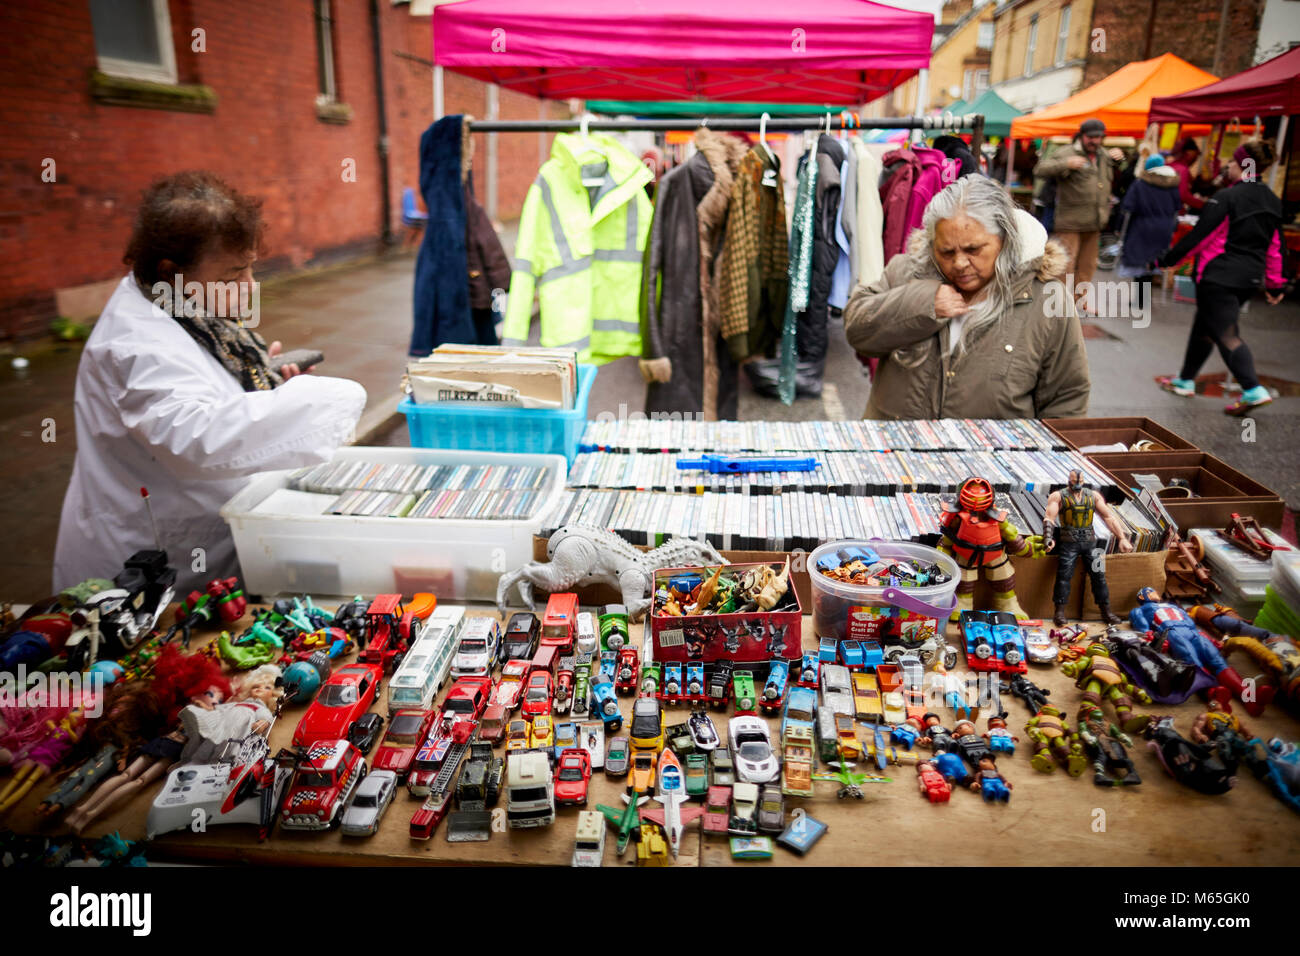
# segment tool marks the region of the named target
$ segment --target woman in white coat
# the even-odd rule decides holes
[[[205,587],[213,578],[239,573],[233,539],[218,510],[255,472],[323,462],[348,440],[365,405],[365,389],[354,381],[303,374],[294,365],[273,369],[279,343],[269,346],[251,329],[252,269],[264,233],[259,201],[238,193],[212,174],[180,173],[157,182],[146,191],[124,261],[133,267],[114,292],[90,335],[80,362],[75,393],[76,461],[62,511],[53,578],[55,592],[91,577],[112,578],[136,550],[156,548],[154,534],[140,491],[147,486],[161,544],[178,575],[178,594]]]

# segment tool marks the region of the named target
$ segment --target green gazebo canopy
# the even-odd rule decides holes
[[[984,132],[985,136],[996,136],[1005,137],[1010,135],[1011,121],[1016,117],[1023,115],[1023,111],[1017,109],[1003,100],[994,90],[988,89],[968,105],[964,105],[959,112],[965,113],[982,113],[985,117]],[[954,107],[948,107],[949,112],[958,112]]]

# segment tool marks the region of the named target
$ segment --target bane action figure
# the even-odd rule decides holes
[[[1082,557],[1103,622],[1109,625],[1121,624],[1121,619],[1111,613],[1108,588],[1101,561],[1095,559],[1096,539],[1092,529],[1094,514],[1100,517],[1115,537],[1121,552],[1132,552],[1134,548],[1122,524],[1098,491],[1083,482],[1082,475],[1077,469],[1069,472],[1069,487],[1050,493],[1044,518],[1043,540],[1045,553],[1057,552],[1059,558],[1053,596],[1054,610],[1053,623],[1062,628],[1066,623],[1066,607],[1069,601],[1073,573],[1077,560]]]

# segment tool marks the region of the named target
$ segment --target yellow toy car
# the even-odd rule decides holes
[[[535,749],[553,750],[555,741],[554,727],[550,717],[545,715],[536,715],[530,725],[528,735],[529,747]]]

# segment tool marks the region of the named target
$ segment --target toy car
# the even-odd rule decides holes
[[[586,750],[591,758],[592,769],[600,769],[604,767],[605,757],[605,735],[603,722],[596,720],[581,721],[577,726],[577,745]]]
[[[507,717],[505,709],[499,703],[491,703],[485,710],[479,724],[479,735],[480,739],[495,745],[504,739],[507,725]]]
[[[820,663],[818,655],[811,653],[805,653],[800,664],[796,683],[800,686],[814,688],[818,686]]]
[[[1026,655],[1028,662],[1042,664],[1051,664],[1057,660],[1060,649],[1059,645],[1051,639],[1048,629],[1040,623],[1020,622]]]
[[[520,719],[510,721],[506,731],[506,751],[508,752],[519,749],[527,749],[529,745],[529,722]]]
[[[560,654],[573,654],[576,640],[576,619],[578,608],[578,599],[574,593],[554,593],[550,595],[543,617],[541,629],[541,645],[555,646]]]
[[[861,746],[858,740],[853,717],[847,715],[837,714],[835,717],[839,756],[842,761],[854,762],[860,759],[862,755]]]
[[[415,840],[429,840],[438,825],[450,809],[452,802],[452,794],[450,790],[431,792],[413,815],[409,825],[409,838]]]
[[[463,810],[485,811],[489,802],[488,792],[489,778],[494,764],[504,765],[503,758],[494,758],[492,747],[482,742],[471,743],[468,757],[463,764],[455,790],[455,805]]]
[[[631,764],[628,787],[630,791],[645,794],[653,793],[655,783],[657,763],[655,754],[649,751],[632,750]]]
[[[370,709],[375,701],[378,687],[382,677],[382,670],[378,664],[350,664],[332,673],[298,723],[292,738],[295,747],[307,747],[319,741],[340,739],[346,736],[353,723]]]
[[[628,738],[624,736],[614,736],[609,739],[605,760],[604,770],[606,774],[614,777],[625,776],[628,769],[629,753]]]
[[[579,814],[571,865],[575,867],[600,867],[602,864],[606,831],[605,818],[599,812],[583,810]]]
[[[590,755],[583,748],[568,748],[560,752],[557,763],[555,779],[555,798],[557,805],[565,805],[586,806],[589,782],[592,772]]]
[[[515,659],[507,661],[503,666],[502,675],[493,687],[492,701],[501,705],[507,713],[512,713],[519,707],[529,666],[529,661]]]
[[[759,700],[759,706],[763,713],[774,714],[780,712],[785,700],[788,686],[789,666],[787,662],[782,660],[773,660]]]
[[[685,786],[688,796],[693,797],[702,796],[706,794],[709,784],[709,775],[708,754],[700,752],[687,754],[684,760],[684,770]]]
[[[731,661],[721,660],[714,663],[712,672],[709,678],[707,694],[709,704],[714,707],[725,708],[730,699],[732,687],[732,673],[735,667]]]
[[[507,661],[518,660],[531,660],[537,649],[540,636],[540,625],[535,614],[528,612],[520,612],[512,615],[508,622],[503,640],[503,659]]]
[[[356,788],[351,801],[344,810],[341,819],[341,832],[348,836],[373,836],[377,831],[381,820],[396,793],[398,780],[396,774],[387,770],[374,770],[367,775]]]
[[[574,689],[576,663],[574,658],[569,657],[560,660],[554,686],[553,705],[555,712],[560,714],[568,712],[572,705]]]
[[[812,728],[799,725],[791,725],[783,736],[783,769],[782,792],[787,794],[801,796],[813,796],[812,774],[814,767],[814,745]]]
[[[783,795],[780,788],[772,783],[761,787],[757,815],[757,824],[759,832],[770,833],[780,833],[785,827],[785,812]]]
[[[739,780],[750,783],[766,783],[776,779],[779,773],[779,761],[772,748],[767,723],[755,716],[736,716],[729,723],[729,746]]]
[[[858,641],[849,639],[839,642],[839,662],[852,671],[862,670],[865,665],[865,657],[862,646]]]
[[[854,715],[860,719],[871,721],[880,721],[883,717],[883,709],[875,673],[859,672],[852,675],[853,683]]]
[[[615,675],[615,693],[624,694],[636,693],[638,681],[640,663],[637,651],[631,648],[625,648],[619,652]]]
[[[555,739],[553,726],[549,715],[537,715],[529,725],[528,745],[530,749],[536,749],[545,750],[550,759],[554,760],[553,748]]]
[[[735,766],[729,750],[720,747],[710,753],[713,783],[717,785],[724,785],[729,787],[736,782]]]
[[[820,670],[822,702],[824,706],[829,706],[837,713],[853,714],[855,710],[850,673],[843,665],[823,663]]]
[[[884,661],[885,657],[884,651],[879,643],[875,641],[862,641],[860,644],[862,650],[864,667],[870,669],[875,667]]]
[[[742,836],[756,834],[758,830],[757,818],[759,790],[758,784],[747,782],[739,782],[732,789],[732,805],[730,818],[728,822],[728,834]]]
[[[372,761],[372,771],[392,771],[399,780],[405,777],[416,752],[431,730],[436,714],[434,710],[402,709],[395,713]]]
[[[634,703],[630,734],[631,747],[635,750],[645,750],[658,754],[664,748],[664,721],[660,702],[655,697],[639,697]]]
[[[724,836],[728,833],[730,817],[731,786],[715,784],[709,787],[705,802],[705,812],[701,819],[701,830],[707,836]]]
[[[733,687],[733,696],[736,714],[757,715],[757,696],[755,691],[753,675],[749,670],[738,670],[733,673],[732,683]]]
[[[460,720],[449,723],[435,724],[428,738],[416,753],[406,779],[407,791],[418,798],[430,794],[432,785],[447,767],[456,768],[470,746],[470,741],[476,728],[476,722],[472,720]]]
[[[451,687],[444,700],[440,719],[444,721],[472,720],[477,721],[486,707],[492,680],[485,676],[468,676],[460,679]]]
[[[365,755],[373,748],[385,722],[381,715],[374,713],[367,713],[360,716],[348,730],[347,739]]]
[[[578,654],[587,655],[593,655],[599,650],[599,641],[595,617],[591,612],[581,612],[577,615],[576,622],[577,629],[576,638],[576,650]]]
[[[607,733],[616,732],[622,727],[622,719],[613,683],[607,680],[599,680],[593,684],[591,689],[594,702],[593,708],[597,714],[604,722]]]
[[[814,726],[815,712],[817,705],[817,694],[815,690],[802,686],[795,686],[789,690],[780,727],[780,735],[783,740],[792,726],[805,726],[811,730]]]
[[[578,747],[578,729],[576,724],[572,722],[564,722],[554,725],[554,744],[555,758],[557,759],[564,750]]]
[[[667,726],[664,733],[666,744],[679,756],[684,756],[695,751],[695,746],[688,724],[684,722]]]
[[[465,620],[460,641],[452,661],[451,672],[454,679],[469,676],[488,676],[497,664],[501,650],[499,623],[494,618],[476,617]]]
[[[707,752],[715,750],[721,742],[719,738],[715,727],[707,711],[701,710],[696,710],[691,713],[687,723],[695,748],[701,751]]]
[[[551,714],[552,708],[553,680],[549,672],[542,670],[536,670],[530,674],[522,697],[521,712],[525,719],[534,719],[538,716]]]
[[[281,825],[288,830],[327,830],[337,825],[347,801],[366,773],[365,761],[360,751],[344,738],[316,742],[308,746],[283,797]]]

